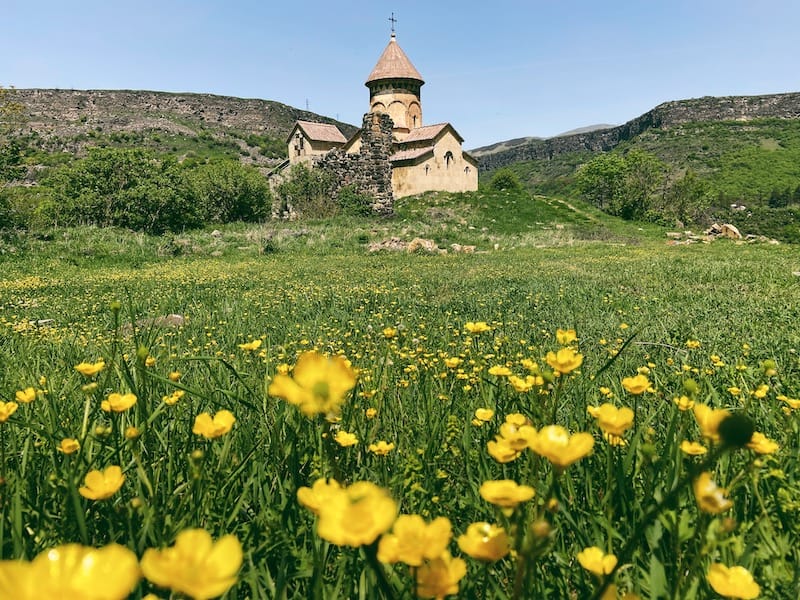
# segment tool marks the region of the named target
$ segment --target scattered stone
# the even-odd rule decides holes
[[[220,239],[222,236],[223,235],[222,232],[216,229],[213,231],[212,231],[210,235],[216,239]]]
[[[464,245],[453,243],[450,247],[454,253],[458,253],[471,254],[475,253],[476,246],[472,245]]]
[[[721,235],[729,239],[742,239],[742,235],[738,229],[738,228],[731,224],[723,224],[721,227]]]
[[[421,251],[432,253],[439,253],[439,249],[434,240],[419,238],[414,238],[408,245],[406,249],[406,253],[413,253]]]

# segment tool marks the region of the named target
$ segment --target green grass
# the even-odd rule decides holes
[[[116,230],[76,229],[5,238],[0,255],[0,397],[7,401],[28,385],[44,391],[0,425],[4,481],[0,520],[2,558],[29,558],[61,542],[100,546],[116,541],[137,553],[172,544],[178,532],[193,527],[237,536],[246,552],[238,583],[227,597],[382,597],[413,597],[412,573],[404,565],[383,566],[383,588],[369,556],[374,549],[339,548],[318,538],[313,515],[296,502],[296,489],[335,474],[344,483],[367,480],[388,489],[402,513],[449,517],[455,536],[448,549],[468,561],[461,597],[511,598],[520,571],[525,597],[591,597],[598,583],[576,560],[577,553],[591,545],[617,554],[623,566],[615,576],[618,587],[649,597],[707,598],[713,594],[704,576],[712,561],[747,567],[768,599],[797,596],[799,415],[777,397],[799,398],[798,255],[794,246],[713,244],[671,247],[658,235],[558,201],[501,194],[410,199],[386,222],[354,219],[221,228],[221,237],[202,232],[159,238]],[[737,450],[708,468],[719,485],[728,487],[734,508],[717,517],[700,512],[685,481],[702,460],[682,456],[677,445],[684,439],[702,441],[692,413],[681,413],[671,401],[691,388],[693,400],[747,414],[759,430],[782,446],[775,458]],[[308,350],[345,355],[359,372],[356,387],[346,398],[339,424],[308,418],[267,391],[270,379]],[[486,450],[508,413],[523,413],[537,429],[553,423],[594,435],[594,451],[557,477],[548,461],[528,450],[512,463],[498,464]],[[508,557],[485,567],[460,551],[455,539],[477,520],[503,525],[526,562]],[[476,243],[478,254],[367,253],[365,242],[394,235]],[[636,409],[636,422],[621,448],[607,445],[585,407],[606,401]],[[507,478],[535,487],[536,496],[508,517],[477,494],[482,481]],[[558,349],[557,328],[575,328],[584,360],[579,371],[550,383],[546,353]],[[76,494],[88,469],[122,465],[127,481],[110,499],[92,502]],[[230,433],[211,441],[190,433],[196,414],[229,409],[238,419]],[[524,360],[534,361],[546,379],[527,393],[516,392],[503,377],[488,374],[495,365],[525,376]],[[104,413],[99,402],[115,391],[136,393],[139,402],[127,413]],[[109,364],[92,391],[73,366],[102,358]],[[634,397],[620,383],[646,366],[654,391]],[[357,435],[359,444],[343,449],[330,439],[337,428]],[[64,436],[80,439],[82,451],[66,456],[55,448]],[[174,312],[187,318],[180,328],[159,327],[154,319]],[[495,419],[479,427],[471,423],[480,406],[496,410]],[[381,439],[397,445],[386,457],[376,456],[366,448]],[[551,532],[543,538],[527,534],[529,524],[545,520]],[[466,321],[487,321],[492,331],[469,336]],[[177,388],[187,393],[174,407],[161,400]],[[131,597],[159,590],[143,581]],[[256,352],[237,347],[254,339],[263,340]],[[775,361],[777,374],[764,374],[765,360]],[[142,434],[133,440],[123,436],[130,424]],[[444,365],[452,356],[464,360],[458,368]],[[763,400],[752,394],[766,384]],[[592,240],[592,227],[606,232]]]

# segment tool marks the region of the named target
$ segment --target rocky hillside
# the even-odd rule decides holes
[[[296,119],[337,124],[346,136],[357,130],[354,126],[273,101],[201,94],[116,90],[15,89],[12,100],[23,104],[24,111],[17,130],[45,152],[64,152],[80,154],[85,147],[118,141],[133,143],[140,141],[150,145],[163,144],[163,149],[191,147],[192,140],[226,146],[235,149],[243,162],[264,166],[275,164],[286,150],[283,143]]]
[[[746,121],[758,118],[800,119],[800,93],[755,96],[707,97],[696,99],[666,102],[637,118],[617,127],[539,140],[534,138],[523,144],[509,145],[497,144],[498,151],[482,153],[478,158],[481,171],[491,170],[521,161],[550,159],[558,155],[583,151],[597,152],[610,150],[623,141],[629,140],[649,129],[667,129],[673,126],[696,122],[731,121]]]

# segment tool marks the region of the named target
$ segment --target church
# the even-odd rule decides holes
[[[375,164],[375,157],[385,151],[390,183],[390,194],[395,199],[431,191],[464,192],[478,190],[478,165],[476,160],[462,149],[463,139],[450,123],[424,125],[420,89],[425,82],[398,43],[393,30],[390,40],[364,84],[369,88],[369,112],[365,115],[362,127],[348,140],[335,125],[297,121],[287,139],[289,158],[289,166],[304,162],[314,166],[342,165],[343,161],[335,157],[342,152],[349,156],[361,155],[361,165]],[[388,139],[383,143],[375,138],[384,132]]]

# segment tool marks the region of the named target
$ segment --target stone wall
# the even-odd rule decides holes
[[[611,150],[622,141],[628,140],[651,128],[669,128],[670,126],[693,122],[713,121],[749,120],[760,118],[800,119],[800,92],[762,96],[709,97],[663,103],[652,110],[618,127],[541,140],[533,140],[528,143],[495,153],[484,155],[478,159],[481,171],[492,170],[520,161],[550,159],[559,154],[583,151],[599,152]]]
[[[344,186],[355,185],[357,192],[371,196],[374,200],[372,206],[373,213],[387,216],[393,212],[392,170],[389,158],[392,152],[392,135],[393,123],[388,114],[368,113],[364,115],[361,136],[361,144],[359,152],[349,154],[340,149],[333,150],[316,161],[313,168],[322,169],[332,174],[336,182],[336,192]]]

